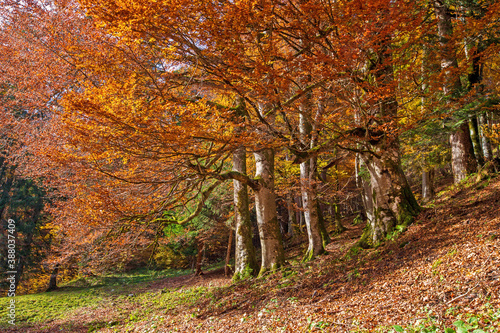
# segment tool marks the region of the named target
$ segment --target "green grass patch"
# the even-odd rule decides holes
[[[152,293],[143,293],[132,299],[131,302],[136,303],[139,308],[139,306],[144,308],[144,314],[158,310],[164,310],[169,311],[181,306],[190,305],[194,305],[199,300],[209,294],[209,289],[206,287],[192,287],[190,288],[185,288]]]
[[[127,294],[134,293],[135,288],[143,284],[161,279],[191,274],[191,270],[176,270],[172,269],[160,271],[142,269],[133,272],[120,274],[111,274],[100,276],[79,278],[62,285],[58,291],[16,296],[16,325],[25,326],[35,323],[44,323],[59,319],[64,319],[73,313],[76,309],[89,308],[94,309],[107,306],[107,302],[125,300],[137,303],[137,306],[149,305],[153,308],[163,307],[167,309],[171,309],[181,304],[197,299],[200,291],[179,292],[167,291],[163,293],[157,293],[160,297],[151,293],[144,293],[130,298]],[[7,297],[1,297],[0,302],[0,328],[8,326],[7,307],[11,299]]]
[[[98,288],[80,289],[56,292],[44,293],[30,295],[16,296],[16,324],[42,322],[51,321],[55,319],[63,318],[74,310],[79,308],[88,307],[97,307],[106,295],[103,291]],[[10,298],[4,297],[0,299],[0,327],[7,324],[7,306]]]
[[[110,286],[121,286],[148,282],[171,277],[176,277],[190,274],[193,271],[184,269],[169,269],[160,271],[144,269],[141,269],[126,273],[115,273],[98,276],[84,277],[80,277],[60,286],[63,288],[70,287],[87,287]]]

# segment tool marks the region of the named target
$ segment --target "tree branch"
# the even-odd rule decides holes
[[[176,222],[180,225],[183,225],[191,221],[198,216],[201,212],[206,201],[209,197],[213,190],[223,182],[219,180],[213,184],[208,188],[200,193],[202,197],[198,203],[196,210],[186,218],[182,220]]]

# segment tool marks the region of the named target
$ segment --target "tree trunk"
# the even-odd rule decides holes
[[[338,203],[338,199],[335,197],[334,199],[334,203],[331,205],[333,206],[335,233],[338,234],[339,234],[345,231],[346,229],[342,224],[340,210]]]
[[[337,189],[336,187],[336,192],[333,196],[333,202],[328,205],[328,210],[331,216],[333,216],[334,220],[335,234],[340,234],[347,229],[342,225],[341,218],[340,208],[338,204],[339,201],[337,193],[339,193],[340,187],[338,176],[337,175],[336,183]],[[319,177],[322,182],[326,185],[328,184],[326,169],[324,168],[322,172],[320,173]],[[318,200],[318,208],[320,219],[320,226],[322,223],[324,228],[324,220],[321,213],[321,206]],[[358,173],[357,164],[355,169],[356,183],[357,181]],[[355,163],[358,163],[356,159]]]
[[[304,216],[308,238],[308,248],[303,261],[307,261],[325,252],[319,224],[317,195],[316,190],[316,158],[314,157],[305,161],[300,164],[301,192],[304,211]],[[301,108],[299,128],[300,136],[303,145],[310,148],[314,148],[314,141],[311,136],[312,127],[305,112],[311,112],[310,99],[308,95]]]
[[[10,197],[10,192],[13,184],[14,178],[14,174],[16,167],[11,165],[7,164],[5,158],[0,156],[0,183],[1,181],[0,189],[1,193],[0,194],[0,218],[4,218],[4,213],[8,204]]]
[[[296,198],[295,196],[295,201],[298,208],[298,209],[296,212],[296,216],[298,223],[298,233],[302,234],[303,233],[304,219],[303,208],[301,196],[297,196]]]
[[[338,195],[336,193],[333,197],[334,218],[335,223],[336,233],[339,234],[345,231],[346,229],[342,224],[341,218],[341,214],[340,210],[339,203]],[[337,172],[336,177],[336,189],[337,193],[340,193],[340,181]],[[325,180],[326,182],[326,177]]]
[[[465,179],[467,175],[476,171],[476,162],[474,158],[474,153],[470,137],[468,122],[464,122],[457,131],[450,135],[450,140],[452,159],[452,170],[454,178],[454,183],[457,183]]]
[[[34,234],[34,230],[30,230],[26,235],[22,243],[15,243],[19,250],[15,250],[18,255],[18,264],[16,268],[17,274],[16,272],[15,281],[16,291],[20,284],[21,278],[24,272],[25,263],[28,262],[31,254]],[[36,202],[32,203],[33,207],[33,211],[28,215],[32,216],[25,216],[24,225],[31,225],[35,226],[40,217],[43,207],[43,203],[41,198],[38,198]],[[19,251],[22,247],[24,253]],[[16,237],[19,240],[17,232]],[[16,221],[19,223],[22,221]]]
[[[440,39],[441,55],[441,68],[445,75],[445,81],[443,87],[443,93],[448,97],[453,97],[457,95],[461,89],[461,82],[456,70],[458,66],[453,43],[450,42],[453,32],[453,28],[448,8],[443,0],[434,0],[434,11],[437,19],[438,33]],[[474,152],[472,146],[468,125],[465,122],[458,130],[450,135],[450,142],[452,153],[452,169],[455,183],[459,182],[465,178],[467,174],[475,170]]]
[[[364,149],[359,156],[369,175],[364,182],[367,215],[372,215],[368,220],[367,226],[358,244],[363,247],[378,246],[397,225],[404,228],[411,223],[420,210],[405,176],[401,168],[400,153],[398,138],[394,133],[398,128],[390,129],[387,119],[397,119],[398,104],[395,96],[393,70],[387,51],[392,37],[387,35],[377,57],[377,64],[369,63],[378,67],[373,72],[372,80],[376,82],[378,87],[385,87],[389,93],[373,102],[368,119],[366,120]]]
[[[59,266],[60,265],[56,264],[51,274],[48,287],[46,290],[46,292],[48,292],[53,291],[58,289],[57,284],[57,277],[59,269]]]
[[[256,165],[256,177],[260,186],[255,192],[255,203],[259,233],[261,241],[262,261],[259,276],[268,271],[272,271],[280,267],[284,264],[284,252],[280,230],[277,218],[276,201],[274,190],[274,153],[272,149],[265,148],[254,153]]]
[[[23,256],[20,255],[18,259],[18,263],[16,267],[15,282],[15,288],[16,292],[18,287],[19,287],[22,275],[24,273],[24,269],[25,261],[23,257]]]
[[[478,122],[477,118],[474,114],[469,120],[468,124],[469,126],[470,135],[473,148],[474,155],[477,162],[477,167],[479,168],[484,165],[484,161],[481,144],[479,135]]]
[[[298,229],[297,218],[296,213],[293,207],[292,198],[293,196],[289,193],[288,193],[286,198],[287,202],[288,218],[288,230],[290,234],[291,237],[293,237],[298,233],[300,232],[296,229]]]
[[[234,279],[236,280],[256,275],[258,266],[256,260],[255,249],[252,240],[252,223],[250,218],[248,193],[247,186],[239,181],[233,180],[234,194],[234,206],[236,231],[235,242],[235,268]],[[233,170],[246,175],[246,152],[244,147],[240,147],[233,153]]]
[[[448,7],[443,0],[434,0],[434,11],[437,19],[438,33],[440,41],[441,64],[441,68],[445,75],[445,81],[443,87],[443,92],[445,95],[450,94],[454,95],[460,91],[461,87],[460,77],[454,71],[458,68],[458,64],[455,53],[454,44],[450,42],[453,32],[453,28]]]
[[[225,264],[225,274],[226,278],[230,274],[232,270],[229,264],[231,256],[232,249],[233,235],[233,231],[231,228],[229,232],[229,237],[227,250]]]
[[[361,188],[361,200],[363,205],[364,213],[364,217],[366,220],[367,224],[375,219],[373,203],[372,196],[372,187],[368,175],[366,175],[362,172],[366,171],[366,167],[363,166],[361,158],[359,152],[356,156],[356,182],[358,187]]]
[[[308,248],[304,258],[304,260],[311,260],[316,256],[324,253],[323,243],[320,230],[317,206],[317,200],[314,181],[314,163],[313,159],[310,159],[300,164],[301,183],[302,201],[304,208],[304,216],[308,239]]]
[[[326,228],[326,225],[324,217],[322,211],[321,206],[318,201],[317,207],[317,211],[319,223],[319,227],[323,245],[324,249],[331,241],[331,239]]]
[[[198,241],[198,251],[196,261],[195,274],[196,276],[203,275],[202,268],[203,254],[205,246],[205,242]]]
[[[491,144],[488,138],[485,136],[484,131],[484,127],[488,126],[487,122],[487,118],[485,114],[481,113],[478,118],[479,135],[484,158],[486,161],[490,161],[493,157]]]
[[[434,188],[434,169],[430,168],[428,169],[424,169],[422,172],[422,192],[423,202],[427,202],[431,201],[434,197],[435,193]]]
[[[388,146],[386,149],[379,151],[380,157],[368,153],[362,154],[363,162],[367,169],[370,176],[368,180],[364,181],[364,191],[367,207],[366,207],[368,222],[367,227],[360,241],[360,245],[364,247],[370,247],[377,246],[384,241],[387,234],[393,231],[398,224],[405,227],[411,223],[420,210],[420,208],[414,197],[410,187],[400,166],[399,151],[393,146],[391,150]]]

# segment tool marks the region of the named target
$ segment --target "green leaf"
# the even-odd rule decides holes
[[[455,330],[452,328],[445,328],[445,329],[444,333],[455,333]]]
[[[481,329],[476,329],[472,332],[475,333],[487,333]]]
[[[397,325],[394,325],[393,327],[396,332],[404,332],[404,330],[401,326]]]

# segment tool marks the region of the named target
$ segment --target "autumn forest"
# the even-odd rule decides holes
[[[498,241],[500,202],[500,2],[489,0],[235,0],[231,1],[165,0],[0,0],[0,264],[3,305],[16,295],[16,310],[1,312],[0,331],[11,332],[195,332],[391,332],[497,332],[500,319],[500,245]],[[105,277],[147,272],[158,277],[122,290],[128,307],[119,314],[93,314],[94,320],[77,311],[67,319],[30,316],[22,297],[66,297],[79,288],[102,288],[84,295],[101,309],[115,309],[108,294],[124,286],[124,282],[106,286]],[[158,291],[161,299],[153,306],[145,295]],[[158,272],[185,271],[184,277],[168,277]],[[193,296],[188,302],[178,288]],[[419,290],[405,291],[410,282]],[[398,313],[398,301],[408,309]],[[169,320],[151,319],[166,314]]]

